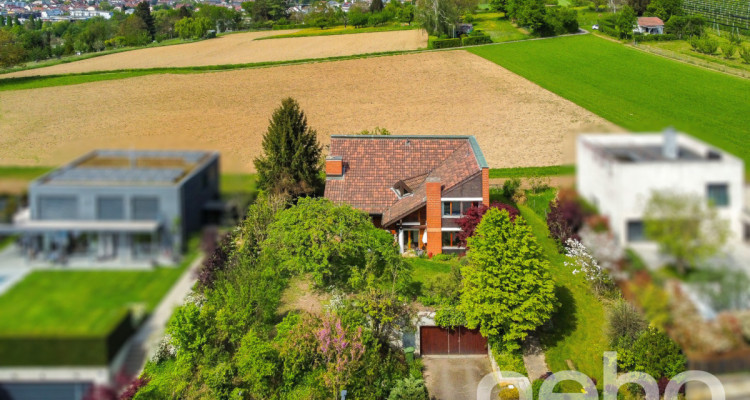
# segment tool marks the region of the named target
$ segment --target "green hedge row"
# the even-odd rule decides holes
[[[278,30],[297,29],[301,29],[309,27],[310,26],[299,24],[289,24],[285,25],[273,25],[271,29],[274,30]]]
[[[461,45],[461,39],[459,38],[456,38],[452,39],[442,39],[434,40],[432,43],[432,47],[435,49],[447,48],[456,47],[460,47]]]
[[[125,343],[135,332],[130,312],[126,312],[120,322],[107,336],[97,337],[55,337],[51,336],[25,337],[0,337],[0,366],[99,366],[108,365]]]
[[[649,35],[635,34],[634,36],[635,40],[639,42],[662,41],[669,41],[676,40],[679,38],[674,34],[653,34]]]
[[[478,35],[476,36],[467,36],[462,38],[462,46],[477,45],[493,43],[489,35]]]
[[[483,34],[479,35],[465,36],[463,38],[443,39],[437,39],[432,42],[432,48],[436,49],[457,47],[475,45],[487,44],[492,43],[491,39],[488,35]]]

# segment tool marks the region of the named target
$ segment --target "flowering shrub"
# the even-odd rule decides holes
[[[323,358],[326,368],[323,377],[327,386],[337,395],[356,370],[359,362],[365,352],[365,348],[362,337],[362,326],[358,327],[354,332],[348,332],[343,328],[341,320],[330,314],[322,320],[322,327],[314,333],[318,343],[319,351]]]
[[[600,232],[586,226],[584,226],[579,233],[581,243],[590,251],[592,255],[599,263],[603,268],[611,273],[615,271],[622,261],[625,255],[624,250],[616,242],[610,233],[606,231]]]
[[[589,283],[594,291],[598,295],[602,295],[610,291],[613,287],[613,283],[607,270],[600,266],[597,261],[580,241],[573,239],[568,239],[566,243],[566,255],[570,260],[565,262],[566,266],[573,268],[573,274],[583,273],[586,279]]]
[[[582,208],[578,202],[572,200],[558,199],[550,204],[550,209],[547,215],[547,223],[550,234],[561,246],[565,246],[571,238],[579,242],[578,232],[583,225],[584,217],[584,213]]]
[[[145,373],[143,376],[135,378],[120,396],[118,400],[132,400],[141,388],[149,383],[150,379]]]

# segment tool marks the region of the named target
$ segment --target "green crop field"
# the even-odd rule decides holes
[[[685,64],[642,52],[592,35],[577,36],[476,47],[468,50],[512,71],[569,100],[627,129],[634,131],[660,131],[670,125],[741,157],[748,168],[750,162],[750,80],[731,76]]]

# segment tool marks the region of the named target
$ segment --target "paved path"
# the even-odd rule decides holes
[[[423,356],[425,381],[431,400],[451,400],[476,399],[478,385],[482,378],[492,372],[488,357],[483,355],[477,356]]]
[[[530,383],[536,380],[549,371],[549,367],[546,363],[546,357],[538,339],[538,338],[529,336],[523,346],[523,357]]]
[[[146,362],[154,352],[164,334],[165,328],[175,308],[183,303],[185,298],[191,291],[196,279],[196,272],[200,267],[203,260],[203,256],[197,258],[183,274],[156,308],[145,323],[131,339],[130,347],[124,365],[124,372],[129,376],[136,376],[140,374]]]

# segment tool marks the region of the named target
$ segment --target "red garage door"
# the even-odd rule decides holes
[[[478,329],[471,330],[464,327],[459,327],[451,329],[433,326],[422,326],[420,329],[420,351],[422,355],[459,354],[487,354],[487,340],[479,333]]]

